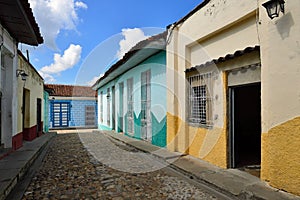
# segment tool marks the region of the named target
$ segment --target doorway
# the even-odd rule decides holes
[[[150,79],[151,77],[150,70],[143,72],[141,76],[141,138],[143,139],[151,142],[152,140],[151,120],[151,90]]]
[[[1,140],[2,136],[2,93],[0,90],[0,149],[4,148],[3,147],[2,142],[2,138]]]
[[[124,92],[124,83],[122,82],[120,83],[119,84],[119,111],[118,126],[118,132],[122,132],[124,131],[123,128],[123,108],[124,96],[123,98]]]
[[[41,118],[42,116],[42,111],[41,113],[42,106],[42,102],[40,98],[37,98],[37,138],[42,132],[42,122],[41,124],[42,120]]]
[[[66,102],[55,102],[54,104],[53,102],[52,110],[53,122],[53,126],[54,128],[59,127],[68,127],[69,125],[70,107],[70,103]]]
[[[230,145],[230,167],[235,168],[240,168],[248,166],[259,166],[261,161],[261,91],[261,83],[254,83],[256,84],[243,85],[239,86],[229,87],[230,125],[229,143]]]
[[[115,130],[115,86],[112,86],[112,130]]]

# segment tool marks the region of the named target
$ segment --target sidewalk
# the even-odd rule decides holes
[[[266,182],[262,181],[258,178],[240,170],[236,169],[223,169],[197,158],[187,155],[171,152],[163,148],[158,147],[144,141],[137,140],[111,131],[100,131],[111,137],[125,143],[138,149],[144,152],[149,153],[169,163],[171,167],[182,172],[190,177],[206,184],[216,189],[233,195],[241,199],[257,199],[280,200],[300,200],[300,197],[291,194],[269,186]]]
[[[11,153],[7,156],[0,160],[0,200],[4,200],[12,190],[17,183],[26,173],[32,164],[42,151],[48,143],[57,133],[46,133],[41,136],[30,142],[24,142],[22,147],[16,151]]]

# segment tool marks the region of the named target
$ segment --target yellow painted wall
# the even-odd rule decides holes
[[[259,0],[259,26],[258,24],[260,39],[262,68],[261,66],[262,80],[262,154],[261,178],[269,182],[272,186],[300,195],[300,117],[300,42],[300,11],[300,1],[285,1],[285,13],[280,13],[279,17],[275,18],[271,20],[267,15],[265,8],[261,6],[267,0]]]
[[[195,157],[200,158],[216,165],[220,167],[227,168],[227,145],[226,129],[215,128],[210,130],[211,129],[200,128],[189,126],[188,123],[184,123],[181,119],[176,116],[167,113],[167,125],[168,123],[167,132],[167,139],[168,149],[172,151],[178,151],[176,152],[186,153]]]
[[[227,137],[226,129],[227,124],[226,120],[227,116],[219,116],[219,120],[213,130],[192,127],[187,124],[186,83],[186,76],[185,69],[225,55],[245,48],[260,45],[260,53],[252,53],[253,59],[245,59],[246,63],[252,64],[261,62],[261,67],[257,72],[261,72],[261,77],[255,75],[256,81],[261,81],[262,137],[262,147],[261,178],[267,181],[273,186],[299,195],[300,187],[300,129],[299,119],[300,113],[300,53],[299,48],[300,34],[300,5],[299,1],[285,1],[285,13],[280,13],[279,18],[270,19],[261,4],[268,0],[250,1],[233,0],[229,1],[213,0],[182,23],[169,29],[169,42],[167,46],[167,84],[168,90],[167,97],[168,149],[188,153],[222,167],[226,167]],[[226,102],[226,90],[223,95],[218,97],[225,98],[215,106],[219,109],[212,111],[216,113],[226,113],[226,105],[221,106],[221,102]],[[229,62],[238,63],[234,67],[226,64],[221,71],[243,66],[238,58]],[[221,83],[213,89],[220,93]],[[223,76],[219,81],[224,83],[222,88],[226,88]]]
[[[17,109],[18,115],[17,122],[18,126],[17,127],[17,131],[18,133],[22,132],[22,109],[23,87],[28,90],[29,94],[29,99],[27,99],[27,108],[29,108],[29,112],[30,114],[25,120],[25,128],[29,128],[35,126],[36,124],[37,118],[36,114],[37,110],[37,98],[40,98],[42,101],[42,114],[41,118],[43,122],[43,108],[44,104],[43,99],[43,95],[44,85],[43,80],[37,73],[27,62],[23,57],[19,55],[18,58],[18,69],[22,69],[23,70],[29,75],[26,80],[24,86],[24,80],[23,82],[20,75],[17,79],[18,83],[17,91],[18,89],[18,105]]]
[[[226,112],[227,108],[226,95],[226,74],[216,66],[211,66],[201,70],[208,71],[213,71],[217,72],[217,77],[214,81],[213,94],[213,112],[214,124],[213,129],[209,129],[190,126],[187,119],[187,93],[186,88],[187,84],[185,69],[193,66],[201,64],[239,50],[243,50],[247,47],[253,47],[259,44],[257,33],[256,20],[257,2],[251,1],[243,2],[245,1],[234,0],[228,1],[212,0],[204,7],[191,16],[183,23],[174,28],[170,27],[169,41],[167,48],[167,85],[168,89],[167,98],[167,109],[168,113],[167,120],[167,140],[169,149],[175,151],[184,152],[212,163],[218,166],[227,168],[227,119]],[[237,64],[232,63],[224,67],[228,70],[234,67],[238,68],[244,63],[254,64],[253,59],[246,58]],[[252,55],[257,61],[257,55]]]
[[[295,194],[300,195],[300,132],[300,117],[298,117],[277,126],[269,130],[269,132],[262,134],[262,165],[261,178],[269,182],[273,186],[283,190],[291,192]]]

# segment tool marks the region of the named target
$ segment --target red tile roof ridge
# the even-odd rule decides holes
[[[92,89],[93,88],[89,86],[77,85],[58,84],[45,84],[45,86],[53,90],[53,94],[52,92],[51,96],[73,97],[95,97],[97,96],[97,92]]]

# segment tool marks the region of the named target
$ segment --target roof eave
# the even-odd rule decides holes
[[[91,87],[95,90],[99,89],[102,86],[106,84],[114,78],[109,76],[111,75],[111,74],[118,69],[119,69],[127,65],[131,64],[132,60],[142,52],[146,49],[150,49],[154,50],[148,55],[146,54],[143,59],[141,59],[135,63],[132,63],[130,69],[134,67],[138,64],[152,55],[156,54],[157,53],[166,49],[166,37],[167,33],[165,30],[165,32],[149,38],[140,42],[124,55],[123,58],[109,68],[101,78],[97,80],[97,82]],[[114,76],[115,77],[122,73],[120,73]],[[151,41],[149,42],[146,41],[150,39]],[[156,38],[156,37],[162,37],[157,39]]]

